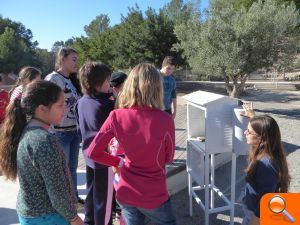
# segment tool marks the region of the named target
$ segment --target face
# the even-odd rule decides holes
[[[60,123],[63,117],[64,113],[65,106],[64,105],[64,96],[63,92],[61,92],[57,101],[49,108],[48,109],[48,114],[47,112],[48,118],[48,122],[51,124],[56,124]]]
[[[98,85],[94,88],[96,88],[97,92],[107,93],[111,92],[110,81],[111,77],[109,76],[104,82],[102,85],[102,86],[100,85]]]
[[[173,65],[168,65],[170,64],[167,65],[162,68],[162,72],[166,75],[168,76],[172,74],[174,72],[175,66]]]
[[[70,74],[71,73],[75,73],[77,70],[77,66],[78,56],[77,54],[73,52],[74,53],[70,53],[66,58],[63,58],[62,63],[62,65],[61,65],[65,71],[66,71]]]
[[[251,126],[251,125],[249,122],[247,129],[244,133],[246,137],[247,143],[248,144],[253,145],[251,146],[257,147],[260,143],[261,138],[260,137],[253,129]]]

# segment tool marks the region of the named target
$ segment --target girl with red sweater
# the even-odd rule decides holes
[[[119,174],[120,178],[117,188],[116,198],[121,207],[126,225],[139,225],[144,224],[145,217],[147,217],[157,224],[164,225],[172,225],[176,224],[167,190],[166,179],[166,163],[172,163],[174,154],[175,144],[175,131],[174,122],[171,116],[163,111],[163,94],[162,81],[159,72],[153,65],[146,63],[142,63],[134,67],[127,79],[117,101],[117,109],[111,112],[109,116],[92,142],[88,149],[88,157],[99,163],[114,166]],[[109,154],[106,150],[108,143],[115,136],[125,154],[125,159]]]

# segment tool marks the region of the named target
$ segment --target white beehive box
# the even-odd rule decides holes
[[[238,99],[218,94],[202,91],[197,91],[182,97],[187,101],[187,119],[188,139],[198,139],[206,138],[203,144],[205,153],[210,154],[232,152],[233,128],[233,112],[234,108],[238,106]]]

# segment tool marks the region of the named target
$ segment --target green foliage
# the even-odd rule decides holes
[[[35,47],[37,46],[37,42],[31,42],[32,34],[30,30],[25,28],[23,24],[11,21],[11,20],[0,17],[0,72],[6,73],[15,72],[19,70],[22,66],[26,65],[39,66],[39,61],[36,56],[35,51]]]
[[[89,37],[97,35],[99,35],[104,32],[108,29],[109,29],[109,24],[110,20],[107,14],[101,14],[95,18],[88,26],[84,26],[84,29],[86,33]]]
[[[79,59],[81,64],[86,60],[100,60],[105,63],[116,69],[130,68],[143,61],[149,61],[160,67],[163,58],[167,55],[171,55],[177,58],[179,64],[185,63],[181,56],[181,52],[178,52],[172,49],[173,44],[177,43],[178,39],[174,33],[174,21],[170,20],[162,10],[157,14],[154,9],[150,8],[144,13],[137,6],[130,8],[127,16],[122,16],[121,23],[112,27],[109,27],[109,18],[105,15],[100,15],[87,26],[84,27],[88,37],[77,38],[74,42],[73,46],[79,53]]]
[[[249,10],[242,8],[237,11],[231,1],[223,0],[215,0],[212,3],[205,21],[201,22],[194,18],[189,21],[189,27],[181,25],[176,27],[175,32],[181,42],[179,46],[184,50],[184,53],[193,69],[203,74],[210,75],[223,76],[227,86],[227,90],[231,95],[236,96],[240,94],[243,90],[246,79],[250,73],[264,67],[269,67],[283,59],[283,56],[294,56],[296,47],[295,42],[298,34],[296,29],[298,17],[294,4],[288,6],[282,5],[278,6],[275,1],[267,0],[263,4],[261,1],[253,3]],[[233,86],[228,82],[233,81]]]

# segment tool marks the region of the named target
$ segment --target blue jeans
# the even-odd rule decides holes
[[[72,179],[74,191],[75,191],[76,195],[78,195],[77,186],[77,172],[76,174],[78,164],[79,148],[80,140],[77,132],[76,130],[74,131],[56,131],[55,134],[60,142],[63,148],[63,149],[67,164],[68,164]]]
[[[70,223],[61,215],[57,213],[53,213],[55,214],[47,214],[37,217],[23,217],[19,215],[18,214],[20,225],[58,225],[56,224],[63,225],[70,225]]]
[[[174,215],[173,212],[171,204],[170,199],[169,199],[160,206],[154,209],[145,209],[132,206],[124,204],[118,202],[121,208],[123,219],[124,217],[125,223],[127,225],[143,225],[144,223],[145,217],[147,217],[156,224],[163,225],[176,225],[176,220]]]

